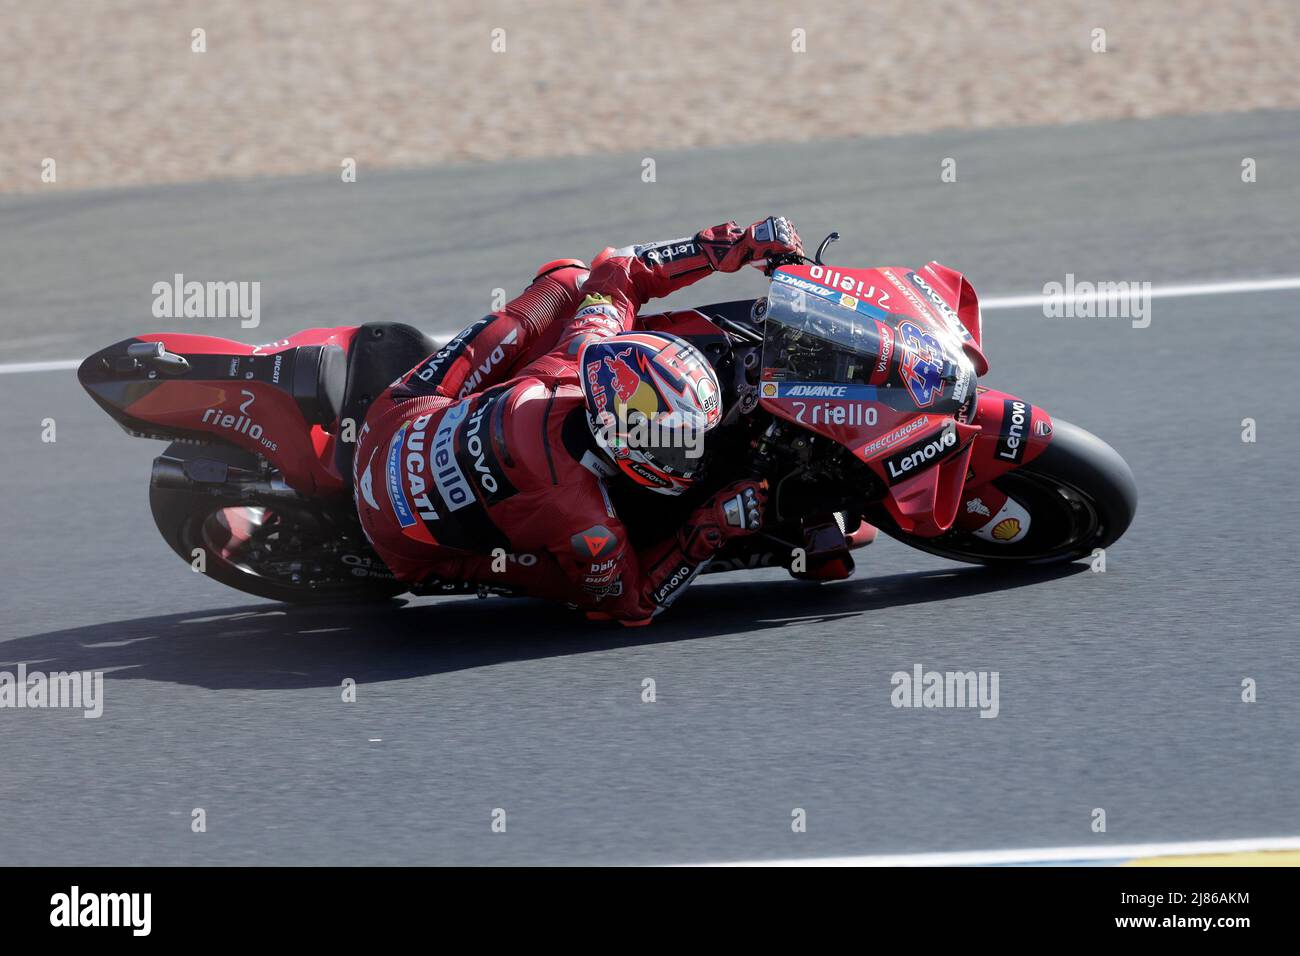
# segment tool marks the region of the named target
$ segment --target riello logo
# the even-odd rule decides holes
[[[236,412],[228,411],[223,407],[206,408],[201,418],[202,423],[220,428],[230,430],[255,440],[270,450],[275,451],[278,447],[277,443],[264,436],[262,426],[253,421],[251,407],[256,399],[254,393],[247,390],[241,390],[241,401]]]
[[[885,459],[884,465],[891,484],[912,476],[927,465],[946,456],[957,447],[958,439],[955,427],[951,423],[938,434],[909,446],[898,453]]]

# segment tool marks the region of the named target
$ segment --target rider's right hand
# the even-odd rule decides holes
[[[767,482],[747,479],[729,484],[694,511],[681,533],[681,544],[688,557],[696,561],[703,561],[712,556],[731,539],[755,533],[761,528],[767,497]]]
[[[746,264],[759,262],[778,255],[802,255],[803,249],[801,241],[792,223],[784,217],[767,217],[742,230],[732,221],[701,232],[696,236],[696,241],[717,272],[736,272]]]

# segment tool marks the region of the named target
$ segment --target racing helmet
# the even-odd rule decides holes
[[[681,338],[663,333],[625,332],[608,338],[587,340],[579,354],[579,366],[589,425],[598,444],[619,470],[638,485],[661,494],[680,495],[702,474],[704,436],[721,418],[720,386],[715,372],[697,348]]]

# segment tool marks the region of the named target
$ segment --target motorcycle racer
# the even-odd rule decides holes
[[[802,253],[799,237],[789,221],[772,216],[743,229],[729,222],[681,239],[603,251],[588,270],[578,260],[559,260],[543,266],[528,289],[502,310],[470,326],[381,394],[368,411],[354,459],[354,489],[362,525],[373,546],[398,579],[409,583],[476,582],[563,601],[629,625],[644,624],[669,605],[727,540],[759,529],[766,493],[764,483],[739,480],[698,506],[682,527],[650,548],[634,549],[605,485],[616,481],[659,494],[680,495],[698,479],[704,434],[721,419],[720,390],[714,370],[692,345],[671,335],[631,332],[638,311],[647,301],[679,290],[714,272],[733,272],[777,254]]]

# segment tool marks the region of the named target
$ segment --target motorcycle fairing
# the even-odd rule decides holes
[[[986,375],[989,366],[982,350],[982,318],[977,295],[973,287],[963,274],[932,260],[918,272],[908,273],[909,281],[920,288],[933,309],[962,341],[963,350],[972,361],[977,375]]]
[[[251,345],[217,337],[168,333],[148,334],[121,341],[90,356],[79,368],[79,379],[92,398],[129,432],[162,439],[201,440],[216,438],[266,458],[281,472],[287,485],[306,494],[327,495],[344,491],[345,483],[332,465],[338,434],[308,422],[293,389],[295,375],[316,375],[316,369],[295,369],[297,349],[306,346],[336,346],[346,352],[357,329],[349,327],[307,330],[271,343]],[[167,374],[127,355],[129,345],[160,342],[169,354],[184,356],[190,366],[178,374]]]
[[[923,537],[937,536],[951,527],[960,505],[969,461],[979,427],[950,420],[939,431],[933,432],[894,452],[888,452],[872,462],[873,468],[893,482],[882,503],[901,530]],[[923,469],[910,476],[902,467],[909,462],[916,462]]]
[[[876,473],[886,491],[884,504],[903,530],[922,536],[936,536],[949,528],[956,516],[974,439],[981,427],[967,421],[975,403],[975,374],[971,354],[979,355],[977,338],[944,303],[936,287],[948,288],[952,276],[936,273],[927,279],[907,270],[891,268],[851,270],[814,265],[779,269],[772,278],[759,400],[769,412],[846,446]]]
[[[1034,460],[1048,447],[1053,431],[1052,419],[1045,410],[1009,393],[979,386],[975,423],[982,429],[971,458],[966,485],[974,491],[1004,474]]]
[[[979,390],[977,422],[981,427],[980,435],[974,444],[956,522],[957,526],[987,540],[1003,544],[1015,544],[1028,533],[1032,518],[1020,504],[992,484],[996,478],[1037,458],[1050,444],[1053,428],[1051,417],[1046,411],[1008,393],[980,386]]]
[[[890,407],[888,391],[867,386],[817,383],[764,382],[760,389],[760,404],[773,414],[844,445],[875,472],[886,489],[884,504],[903,530],[922,536],[938,535],[950,528],[958,508],[975,438],[981,427],[960,422],[950,415],[918,414]]]

